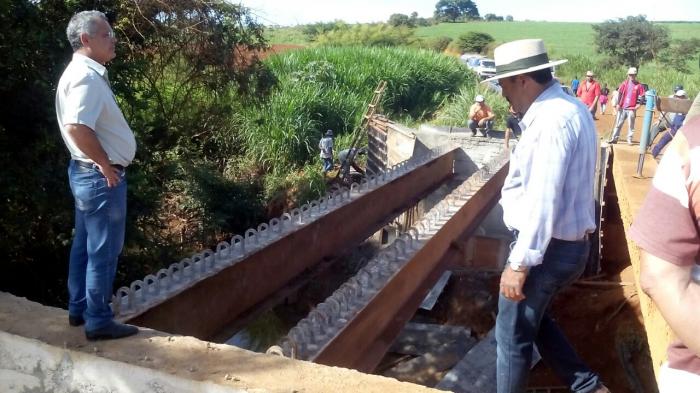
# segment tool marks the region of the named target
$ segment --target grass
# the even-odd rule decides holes
[[[483,32],[492,35],[497,42],[505,42],[518,39],[529,38],[542,38],[548,46],[548,51],[553,55],[558,56],[575,54],[589,56],[599,56],[595,53],[594,34],[591,23],[557,22],[544,22],[525,21],[521,22],[480,22],[458,23],[442,23],[437,25],[416,28],[415,35],[420,38],[428,38],[446,36],[455,39],[460,35],[469,31]],[[272,44],[288,43],[293,44],[310,44],[301,32],[301,27],[284,27],[284,28],[267,29],[267,37]],[[670,23],[666,22],[660,24],[669,28],[672,39],[700,38],[700,23]]]
[[[481,22],[459,23],[442,23],[437,25],[417,28],[415,34],[419,37],[424,38],[446,36],[455,39],[460,35],[470,31],[489,33],[498,42],[505,42],[519,39],[532,38],[540,38],[544,40],[551,55],[556,56],[570,55],[572,54],[597,57],[594,42],[594,32],[590,23],[557,22],[537,22],[528,21],[524,22]],[[700,38],[700,23],[660,23],[669,28],[672,39]]]
[[[316,47],[287,52],[269,57],[266,61],[278,82],[270,97],[260,104],[253,103],[241,113],[246,122],[242,130],[248,152],[254,160],[269,170],[296,168],[317,160],[319,138],[327,128],[336,132],[337,150],[342,149],[349,138],[349,134],[359,122],[374,89],[380,80],[387,80],[388,87],[382,103],[384,113],[395,119],[409,118],[421,120],[431,117],[436,108],[448,97],[457,93],[460,87],[468,83],[476,83],[473,75],[467,72],[457,59],[430,51],[396,47],[386,48],[372,47]]]

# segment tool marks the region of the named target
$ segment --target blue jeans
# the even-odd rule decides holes
[[[85,320],[85,330],[90,331],[104,327],[111,322],[113,315],[110,305],[113,282],[115,277],[118,257],[123,247],[125,230],[127,184],[124,171],[120,174],[121,180],[117,186],[111,188],[107,187],[107,181],[97,168],[85,168],[71,161],[68,169],[69,181],[75,204],[75,233],[70,254],[68,278],[69,302],[69,314],[75,316],[83,316]]]
[[[600,383],[599,376],[592,372],[579,358],[555,322],[547,312],[555,294],[561,289],[576,280],[583,272],[585,268],[590,246],[588,241],[575,242],[552,239],[544,255],[543,263],[531,268],[523,288],[525,299],[519,302],[511,301],[499,295],[499,310],[496,323],[497,357],[497,392],[525,392],[533,351],[535,343],[544,361],[566,384],[572,391],[584,393],[594,391]]]
[[[323,172],[327,172],[331,170],[333,167],[333,159],[331,158],[322,158],[323,162]]]

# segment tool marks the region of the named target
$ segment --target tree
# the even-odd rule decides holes
[[[439,20],[454,22],[460,20],[478,19],[480,17],[476,4],[470,0],[439,0],[435,7],[435,18]]]
[[[513,16],[511,15],[507,15],[505,18],[506,21],[511,22],[514,20]]]
[[[503,21],[503,18],[504,17],[495,15],[496,14],[489,13],[484,16],[484,19],[487,21]]]
[[[490,43],[494,42],[494,38],[490,35],[486,33],[471,31],[473,32],[468,32],[459,36],[456,43],[458,48],[464,53],[481,53]]]
[[[678,71],[684,73],[691,73],[690,69],[688,66],[688,60],[693,59],[694,61],[700,50],[700,38],[691,38],[689,39],[685,39],[675,40],[668,50],[664,51],[662,56],[664,63]]]
[[[593,26],[596,36],[595,40],[597,47],[597,52],[607,54],[620,64],[630,66],[639,66],[644,62],[653,60],[665,49],[669,46],[670,39],[668,30],[665,26],[655,25],[646,20],[645,16],[629,16],[625,19],[621,18],[616,21],[610,20]]]
[[[395,27],[402,26],[414,27],[414,25],[415,17],[412,21],[407,15],[399,13],[396,13],[391,15],[388,21],[389,24]]]

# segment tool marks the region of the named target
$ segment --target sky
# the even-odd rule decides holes
[[[584,0],[580,1],[562,0],[493,0],[487,1],[475,0],[481,16],[490,13],[502,16],[511,15],[517,20],[576,22],[599,22],[634,15],[646,15],[648,20],[657,21],[700,21],[700,0]],[[268,25],[278,25],[287,26],[339,19],[349,23],[362,23],[386,21],[392,13],[410,14],[415,11],[421,17],[432,17],[437,0],[229,0],[235,3],[240,3],[251,9],[261,23]]]

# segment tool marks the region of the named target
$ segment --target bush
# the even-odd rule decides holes
[[[456,41],[458,47],[462,53],[482,53],[487,46],[491,43],[494,42],[494,38],[490,35],[486,33],[480,32],[472,32],[474,31],[460,35]]]
[[[344,21],[337,20],[332,22],[319,22],[312,24],[302,25],[301,30],[308,41],[315,41],[318,36],[334,30],[344,30],[350,27]]]
[[[420,46],[421,48],[428,49],[432,50],[436,52],[444,52],[453,41],[452,37],[442,36],[437,37],[432,37],[421,41]]]
[[[405,25],[393,26],[386,24],[358,24],[346,29],[329,31],[318,36],[316,41],[320,44],[324,45],[341,46],[394,46],[409,45],[415,41],[413,31]]]
[[[389,83],[383,100],[383,113],[394,118],[407,115],[419,120],[431,115],[444,98],[456,92],[463,83],[472,77],[456,59],[426,51],[404,48],[330,47],[321,47],[289,52],[271,57],[266,61],[280,82],[268,99],[258,105],[252,105],[244,108],[243,116],[246,122],[243,131],[248,154],[267,170],[274,171],[281,168],[299,168],[317,159],[317,142],[325,129],[333,129],[338,140],[356,128],[379,81],[383,79]]]
[[[667,64],[675,70],[686,74],[691,73],[691,68],[694,69],[698,53],[700,53],[700,38],[691,38],[684,40],[676,40],[670,48],[664,52],[662,56],[663,62]]]
[[[597,46],[598,53],[603,53],[618,61],[618,65],[639,67],[642,63],[655,59],[663,50],[669,46],[669,31],[667,27],[655,24],[646,20],[646,16],[629,16],[625,19],[621,18],[616,21],[610,20],[600,24],[593,25],[595,36],[594,41]]]

